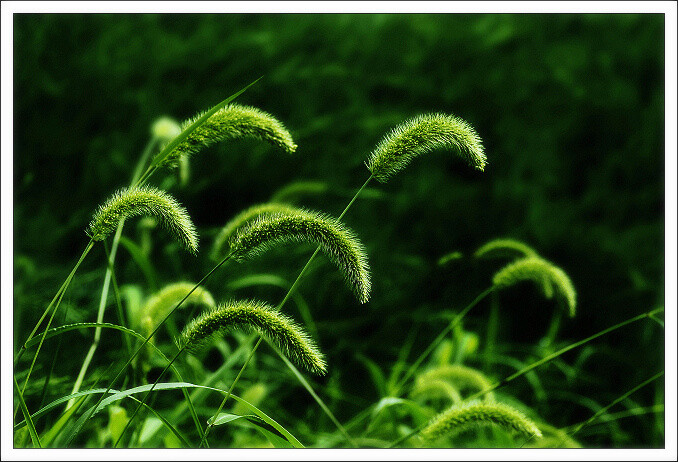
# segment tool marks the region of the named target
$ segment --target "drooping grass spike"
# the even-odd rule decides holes
[[[444,380],[440,379],[431,379],[433,380],[421,381],[416,381],[415,384],[410,392],[410,397],[414,398],[421,397],[430,399],[443,397],[442,398],[450,400],[453,403],[459,403],[463,400],[459,391],[455,386]]]
[[[183,306],[192,304],[209,308],[213,308],[216,304],[210,292],[202,287],[195,288],[197,285],[191,282],[182,281],[167,285],[155,294],[149,297],[140,311],[140,325],[147,337],[154,330],[158,323],[162,321],[173,308],[190,293]],[[149,341],[153,342],[153,337]]]
[[[189,156],[198,152],[203,148],[227,139],[254,138],[265,141],[291,154],[295,151],[297,147],[288,131],[283,124],[270,114],[257,108],[231,103],[211,115],[205,122],[192,132],[159,162],[158,166],[176,167],[181,156]],[[188,127],[202,115],[198,114],[197,116],[184,122],[183,129]]]
[[[165,192],[150,186],[141,187],[124,188],[117,191],[95,212],[86,232],[94,241],[99,241],[104,239],[116,230],[120,220],[142,215],[155,217],[165,229],[169,231],[183,246],[193,254],[197,253],[198,243],[198,235],[186,209],[179,204],[175,199]]]
[[[274,213],[261,215],[241,228],[230,241],[230,247],[233,257],[239,262],[257,255],[276,245],[291,242],[309,241],[319,245],[325,254],[337,265],[360,302],[365,304],[368,300],[371,286],[368,260],[363,246],[354,233],[337,220],[326,215],[299,209],[290,214]]]
[[[467,390],[482,391],[490,388],[492,384],[483,373],[475,369],[459,364],[447,364],[429,370],[419,375],[416,380],[415,387],[420,387],[430,381],[441,380],[452,383],[460,391]],[[493,394],[490,392],[485,396],[487,400],[493,400]]]
[[[512,257],[521,257],[538,256],[538,253],[528,245],[518,240],[507,238],[499,238],[490,241],[481,246],[475,253],[476,258]]]
[[[439,113],[419,115],[397,126],[380,141],[366,162],[368,168],[374,177],[381,182],[386,182],[388,178],[406,167],[413,158],[440,148],[453,150],[472,167],[483,172],[487,162],[482,144],[482,140],[470,124],[455,116]]]
[[[231,301],[209,310],[191,321],[183,330],[180,339],[180,347],[185,347],[190,351],[197,351],[202,347],[215,335],[235,329],[242,330],[255,329],[261,334],[267,337],[277,346],[294,362],[315,374],[322,375],[326,373],[326,364],[322,354],[305,331],[289,318],[283,315],[265,303],[254,301]]]
[[[541,437],[542,433],[534,422],[515,409],[507,405],[494,402],[473,402],[463,405],[455,405],[434,417],[428,425],[422,430],[421,435],[425,440],[434,440],[445,435],[453,435],[462,431],[479,426],[492,425],[530,437]]]
[[[239,213],[221,229],[214,242],[211,255],[214,260],[222,258],[225,254],[224,247],[237,231],[248,222],[256,217],[263,214],[278,213],[295,213],[299,211],[297,208],[279,203],[266,203],[253,206]]]
[[[570,317],[574,317],[576,313],[576,292],[570,279],[564,271],[550,262],[536,256],[525,257],[509,264],[497,272],[493,278],[493,283],[496,288],[505,288],[526,280],[530,280],[536,283],[541,287],[545,297],[551,298],[555,292],[564,302],[568,307]]]

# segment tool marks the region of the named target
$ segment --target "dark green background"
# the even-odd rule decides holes
[[[16,336],[24,338],[87,242],[84,229],[96,207],[117,188],[126,185],[156,117],[167,115],[183,120],[216,103],[263,75],[263,79],[236,100],[258,107],[283,120],[300,147],[290,158],[259,142],[226,142],[193,157],[191,184],[170,190],[188,209],[201,233],[203,250],[208,250],[215,231],[242,208],[267,200],[276,189],[296,179],[326,180],[334,192],[302,200],[302,204],[337,216],[368,174],[363,162],[381,137],[397,124],[421,112],[450,112],[470,122],[483,138],[489,162],[485,173],[472,172],[446,152],[423,156],[385,185],[373,184],[385,197],[361,199],[344,219],[366,245],[374,274],[371,303],[358,306],[334,269],[323,259],[300,287],[319,326],[319,340],[343,389],[370,401],[378,399],[356,354],[368,355],[388,372],[411,329],[418,329],[411,358],[419,354],[444,325],[441,316],[460,309],[489,284],[500,262],[481,267],[468,258],[438,268],[437,258],[456,249],[468,256],[481,244],[500,235],[522,239],[569,273],[579,294],[578,316],[563,323],[562,339],[577,340],[633,315],[662,305],[664,290],[664,15],[26,15],[14,16],[14,220]],[[596,380],[574,380],[564,387],[605,404],[663,367],[663,338],[654,325],[641,324],[605,338],[584,368]],[[503,294],[500,339],[517,348],[506,353],[520,358],[519,345],[535,344],[544,332],[554,306],[528,285]],[[244,272],[274,271],[293,281],[312,248],[301,246],[241,267],[230,266],[207,285],[219,300],[229,297],[222,284]],[[168,235],[158,232],[154,262],[163,282],[200,278],[212,265],[204,251],[195,259],[164,243]],[[71,296],[70,320],[94,320],[105,257],[100,249],[90,257]],[[555,425],[569,425],[591,413],[554,400],[548,413]],[[631,421],[629,445],[659,445],[648,418]],[[121,250],[118,262],[120,284],[144,282],[129,256]],[[465,324],[483,338],[488,309],[482,304]],[[65,365],[73,352],[74,372],[83,359],[73,345],[62,345]],[[336,410],[343,419],[356,414],[360,405]],[[257,294],[274,304],[283,294],[273,291]],[[513,392],[529,404],[529,389],[518,386]],[[602,436],[590,444],[612,444]],[[109,340],[111,349],[119,348],[117,337]],[[656,392],[646,389],[647,403]]]

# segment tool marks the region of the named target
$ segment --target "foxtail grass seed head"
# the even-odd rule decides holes
[[[207,311],[191,321],[182,331],[180,339],[180,345],[194,352],[199,350],[207,344],[214,335],[221,334],[235,329],[240,330],[255,329],[274,343],[292,361],[311,372],[315,374],[322,375],[326,373],[326,364],[323,356],[307,333],[300,326],[265,303],[254,301],[231,301]]]
[[[489,258],[509,256],[510,257],[520,257],[539,256],[536,251],[526,244],[517,240],[508,238],[499,238],[488,242],[480,247],[475,253],[475,258]]]
[[[545,297],[550,298],[553,296],[554,292],[564,301],[568,308],[570,317],[574,317],[576,313],[576,292],[570,279],[564,271],[550,262],[535,256],[531,256],[516,261],[509,264],[497,272],[493,278],[493,283],[495,287],[500,288],[510,287],[520,282],[528,280],[535,282],[541,287]]]
[[[202,287],[198,287],[191,291],[195,286],[193,282],[181,281],[166,286],[148,299],[141,310],[141,324],[146,335],[150,334],[153,330],[182,299],[189,295],[182,306],[195,305],[211,308],[216,305],[213,297],[209,291]]]
[[[360,302],[365,304],[368,300],[371,286],[368,259],[363,246],[354,233],[337,220],[328,216],[314,212],[299,209],[291,214],[274,213],[262,215],[242,227],[230,241],[230,247],[233,257],[239,261],[246,260],[264,252],[272,247],[289,242],[311,242],[318,244],[331,261],[337,265]]]
[[[176,146],[159,165],[161,166],[174,167],[178,164],[178,159],[183,156],[189,156],[201,150],[218,142],[230,139],[253,138],[262,140],[290,154],[295,152],[297,147],[288,131],[283,124],[270,114],[256,108],[232,103],[217,111]],[[200,118],[201,114],[183,123],[184,130]]]
[[[297,208],[287,205],[279,203],[266,203],[253,206],[239,213],[232,219],[221,229],[214,242],[211,255],[215,259],[220,259],[227,253],[228,249],[224,249],[224,247],[237,231],[248,222],[261,215],[266,214],[277,213],[292,214],[300,211]]]
[[[422,386],[428,382],[442,380],[452,384],[460,391],[469,390],[478,391],[482,391],[490,388],[492,384],[483,373],[475,369],[459,364],[445,364],[429,370],[419,375],[414,386]],[[487,400],[493,400],[493,394],[489,391],[485,396]]]
[[[410,393],[410,397],[413,398],[421,397],[430,399],[433,398],[442,398],[450,400],[453,403],[460,403],[462,399],[460,392],[455,386],[444,380],[438,379],[432,379],[434,380],[416,381]]]
[[[151,133],[153,137],[157,139],[162,143],[167,143],[180,134],[182,130],[181,125],[177,121],[172,118],[166,116],[157,119],[151,127]]]
[[[408,120],[395,128],[380,141],[366,162],[368,168],[374,177],[381,182],[386,182],[388,178],[406,167],[413,158],[437,149],[450,149],[454,151],[473,168],[483,171],[487,163],[481,139],[472,126],[465,121],[455,116],[439,113],[420,115]]]
[[[541,437],[542,434],[537,425],[523,414],[510,406],[494,402],[490,403],[482,402],[473,402],[463,405],[455,405],[434,417],[426,428],[420,434],[425,440],[432,441],[447,434],[451,436],[474,427],[491,425],[499,427],[511,432],[515,432],[528,437]]]
[[[164,191],[148,186],[130,188],[124,188],[114,193],[95,213],[86,232],[94,241],[101,241],[115,231],[120,220],[138,216],[151,216],[156,218],[162,226],[180,242],[182,246],[194,254],[197,253],[198,243],[197,233],[188,213],[177,201]]]

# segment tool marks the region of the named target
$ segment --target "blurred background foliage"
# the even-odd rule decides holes
[[[579,293],[578,316],[563,323],[562,339],[575,340],[663,303],[664,289],[664,19],[662,15],[462,15],[458,14],[302,15],[244,14],[234,15],[22,14],[14,16],[14,172],[15,344],[25,337],[86,243],[84,229],[96,207],[116,189],[129,183],[132,170],[149,137],[149,125],[163,114],[182,120],[210,107],[263,75],[263,79],[236,100],[271,112],[288,126],[300,149],[290,158],[262,143],[247,141],[221,143],[191,159],[191,179],[185,186],[167,183],[175,174],[156,175],[152,182],[167,187],[187,207],[201,233],[202,252],[195,258],[181,252],[162,231],[155,232],[152,258],[160,283],[200,278],[212,265],[207,253],[217,229],[243,208],[268,200],[279,188],[299,179],[326,182],[326,192],[304,196],[297,203],[337,215],[368,175],[363,161],[382,136],[398,123],[418,113],[436,111],[452,113],[469,121],[483,138],[489,162],[485,173],[472,172],[446,152],[418,158],[408,169],[361,198],[345,219],[367,246],[374,275],[371,303],[359,306],[327,260],[319,259],[299,288],[317,324],[319,341],[331,364],[330,378],[321,380],[361,399],[332,402],[341,421],[379,397],[359,356],[364,354],[388,372],[408,339],[413,339],[410,362],[425,348],[450,316],[488,286],[501,261],[480,265],[469,256],[483,243],[500,235],[523,240],[569,273]],[[581,365],[581,375],[559,384],[559,371],[550,369],[555,386],[605,404],[663,367],[663,337],[652,324],[642,323],[596,342],[596,353]],[[539,341],[554,308],[529,285],[501,294],[500,340],[509,347],[504,353],[526,360],[522,347]],[[227,282],[246,273],[271,272],[293,281],[313,248],[295,246],[248,264],[227,267],[206,285],[219,301],[231,296],[257,296],[275,304],[285,292],[275,288],[229,292]],[[65,322],[95,319],[105,257],[101,248],[89,258],[67,298]],[[662,444],[663,436],[652,435],[653,415],[620,423],[630,435],[623,443],[637,446]],[[312,415],[331,428],[310,398],[298,390],[278,390],[290,402],[284,409],[298,418]],[[556,398],[545,411],[553,425],[569,425],[592,414]],[[144,284],[143,275],[122,247],[116,264],[118,284]],[[76,372],[84,354],[77,342],[63,342],[60,355],[66,368]],[[485,302],[468,317],[465,327],[484,338],[489,310]],[[118,355],[120,337],[106,333],[94,365],[107,365],[107,355]],[[459,250],[465,257],[438,267],[438,257]],[[511,393],[531,404],[530,389],[516,384]],[[638,401],[652,401],[661,389],[639,391]],[[130,239],[140,238],[136,221],[125,229]],[[588,444],[612,444],[604,434]],[[116,322],[112,308],[106,319]],[[293,304],[285,308],[298,317]]]

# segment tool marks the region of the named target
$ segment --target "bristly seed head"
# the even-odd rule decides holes
[[[371,287],[368,260],[363,246],[354,233],[337,220],[326,215],[297,208],[293,213],[273,213],[261,215],[241,228],[230,240],[230,246],[232,257],[239,261],[253,257],[276,245],[291,242],[309,241],[318,244],[324,252],[339,268],[360,302],[364,303],[368,302]]]
[[[523,281],[530,280],[540,285],[546,298],[551,298],[555,291],[565,302],[569,310],[570,317],[574,317],[576,313],[576,292],[570,279],[566,273],[560,268],[550,262],[543,259],[537,256],[528,256],[509,264],[496,273],[493,278],[493,283],[495,287],[502,288],[511,286]]]
[[[487,163],[481,139],[471,125],[459,118],[451,115],[436,113],[420,115],[406,121],[395,128],[381,140],[366,162],[368,168],[374,177],[381,182],[386,182],[390,176],[405,168],[413,158],[437,149],[450,149],[454,151],[473,168],[483,171]]]
[[[475,253],[475,258],[494,257],[501,257],[505,256],[516,257],[521,257],[538,256],[538,253],[528,245],[520,241],[509,238],[499,238],[490,241],[480,247]]]
[[[542,433],[534,422],[515,409],[507,405],[494,402],[473,402],[462,405],[455,405],[434,417],[426,428],[420,434],[426,440],[433,440],[445,435],[452,435],[471,428],[482,425],[496,425],[506,430],[519,433],[529,437],[541,437]]]
[[[279,213],[283,213],[287,214],[296,213],[299,209],[285,204],[272,202],[270,203],[259,204],[248,208],[238,214],[223,227],[215,239],[211,254],[213,259],[219,259],[223,257],[226,251],[224,247],[235,234],[238,230],[250,221],[264,214]]]
[[[180,346],[194,352],[205,346],[214,335],[221,334],[235,329],[240,330],[254,329],[271,340],[291,360],[314,374],[322,375],[326,374],[326,364],[323,356],[313,341],[305,331],[289,318],[283,315],[265,303],[254,301],[231,301],[209,310],[191,321],[183,330],[180,339]]]
[[[175,199],[165,192],[149,186],[131,188],[123,188],[114,193],[95,213],[86,232],[94,241],[101,241],[115,231],[120,220],[138,216],[146,215],[155,217],[165,229],[171,233],[183,246],[193,254],[197,253],[198,243],[197,233],[188,213]]]
[[[158,166],[164,166],[172,168],[177,166],[179,158],[193,154],[208,146],[227,139],[250,138],[260,139],[289,153],[294,153],[297,147],[288,131],[282,123],[270,114],[256,108],[232,103],[217,111],[202,124],[193,131],[182,141],[160,162]],[[203,114],[199,114],[183,123],[183,131],[194,123]]]

